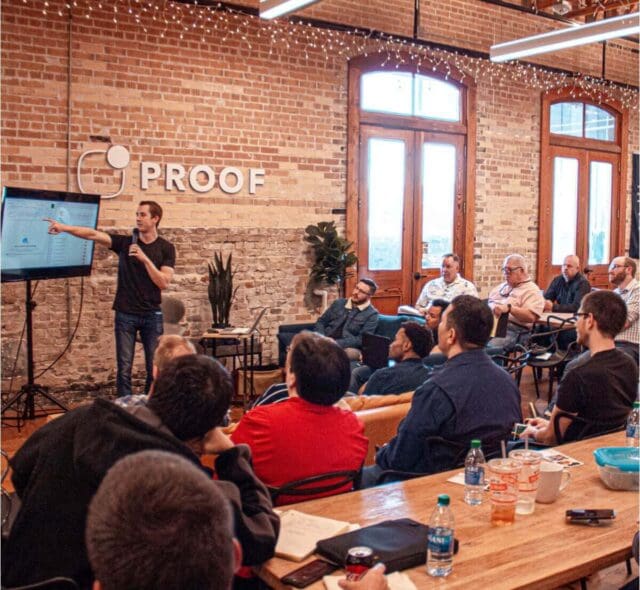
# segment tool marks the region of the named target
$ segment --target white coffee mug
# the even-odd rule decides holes
[[[559,494],[568,484],[570,480],[570,473],[560,464],[555,463],[543,460],[541,463],[537,493],[536,494],[536,502],[543,503],[552,503],[557,499]]]

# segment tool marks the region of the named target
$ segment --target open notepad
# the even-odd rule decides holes
[[[287,510],[280,513],[281,523],[281,530],[275,550],[277,556],[294,561],[302,561],[314,551],[318,541],[346,532],[353,526],[348,522],[335,520],[328,518],[310,515],[294,510]]]

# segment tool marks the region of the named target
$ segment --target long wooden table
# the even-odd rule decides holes
[[[427,575],[424,565],[406,571],[418,589],[438,587],[503,589],[524,588],[544,589],[557,587],[629,558],[632,536],[638,529],[638,493],[631,491],[613,491],[606,488],[600,479],[592,452],[600,447],[625,445],[625,433],[619,432],[570,444],[557,448],[563,453],[584,462],[584,466],[570,467],[571,481],[554,504],[536,504],[534,515],[524,516],[516,515],[516,523],[507,527],[491,527],[489,520],[490,509],[488,499],[479,506],[471,507],[463,502],[464,486],[445,481],[457,471],[443,473],[361,491],[297,504],[292,507],[303,512],[358,523],[363,526],[389,519],[408,517],[426,524],[435,505],[438,493],[449,493],[456,524],[454,532],[460,543],[459,553],[455,556],[453,571],[447,578],[438,580]],[[618,516],[610,525],[596,526],[570,525],[565,522],[565,510],[574,508],[614,508]],[[303,565],[275,557],[255,571],[269,586],[279,589],[289,588],[280,582],[281,576]],[[324,588],[321,581],[308,588],[315,590]]]

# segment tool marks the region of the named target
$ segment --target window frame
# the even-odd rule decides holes
[[[552,264],[551,256],[552,252],[553,158],[561,149],[581,151],[585,160],[589,162],[600,153],[604,159],[613,156],[618,156],[618,167],[613,172],[611,234],[610,244],[612,257],[625,253],[624,244],[626,225],[628,145],[628,110],[614,100],[599,102],[572,96],[573,89],[565,89],[551,94],[543,94],[541,102],[540,190],[538,229],[538,245],[537,278],[538,284],[543,288],[560,272],[561,266]],[[550,132],[550,121],[551,105],[564,102],[578,102],[605,110],[615,117],[615,140],[598,140],[583,137],[579,138]],[[588,214],[579,212],[576,248],[583,268],[588,267],[588,250],[587,246]],[[605,265],[597,265],[595,271],[589,278],[594,286],[608,287],[606,269],[602,269]],[[579,183],[584,191],[588,185],[587,179],[580,179]]]
[[[362,125],[368,125],[430,133],[444,133],[457,135],[465,137],[462,212],[464,219],[461,229],[464,235],[460,241],[463,245],[458,253],[462,262],[460,272],[466,279],[473,280],[473,262],[475,235],[476,135],[476,88],[475,81],[457,70],[454,66],[442,63],[433,69],[412,64],[408,56],[405,65],[380,65],[384,60],[384,54],[371,54],[352,59],[349,64],[348,83],[347,163],[346,206],[346,238],[352,242],[356,251],[360,248],[358,232],[358,214],[360,206],[360,130]],[[439,79],[456,86],[460,91],[460,121],[455,122],[419,117],[365,111],[360,108],[361,75],[375,71],[402,71]],[[347,278],[346,284],[347,291],[353,288],[358,276]]]

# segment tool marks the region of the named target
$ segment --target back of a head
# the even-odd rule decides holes
[[[493,313],[487,304],[474,296],[466,295],[461,295],[454,298],[451,302],[447,319],[447,327],[454,327],[459,344],[464,349],[481,348],[487,345],[493,326]]]
[[[178,335],[164,335],[159,337],[155,353],[153,359],[153,364],[157,367],[158,371],[162,371],[169,362],[179,356],[196,353],[194,345],[188,340]]]
[[[112,467],[103,480],[89,507],[86,532],[87,551],[95,576],[104,590],[151,590],[159,588],[170,590],[228,590],[231,586],[235,567],[231,511],[227,501],[210,478],[194,465],[180,456],[160,451],[146,451],[124,457]]]
[[[159,374],[156,380],[153,394],[149,399],[147,407],[152,410],[178,439],[185,441],[204,436],[211,429],[222,424],[233,394],[233,383],[228,371],[217,361],[204,355],[187,355],[171,360]]]
[[[401,326],[404,330],[406,336],[412,344],[413,351],[420,357],[423,358],[429,354],[434,345],[433,338],[431,331],[427,329],[423,325],[413,321],[403,322]]]
[[[587,294],[583,299],[581,304],[581,308],[584,313],[591,313],[594,319],[597,323],[598,330],[604,335],[613,339],[623,328],[627,317],[627,311],[626,304],[619,295],[607,290],[599,290]]]
[[[331,339],[312,332],[302,332],[294,337],[291,344],[290,361],[290,370],[295,376],[299,396],[309,402],[321,405],[332,405],[342,397],[348,388],[350,377],[350,363],[344,350]]]

